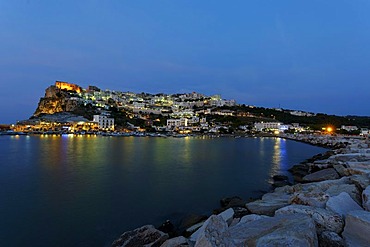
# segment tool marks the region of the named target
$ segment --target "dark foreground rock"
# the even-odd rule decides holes
[[[321,170],[310,174],[303,177],[303,181],[306,182],[315,182],[327,180],[333,179],[337,179],[340,177],[334,168],[329,168],[327,169]]]
[[[135,229],[136,230],[126,232],[121,235],[119,239],[115,240],[112,244],[112,247],[139,247],[143,246],[152,247],[158,247],[162,245],[168,238],[168,235],[156,229],[155,228],[154,226],[150,225],[145,225],[145,226]]]
[[[241,197],[235,196],[233,197],[229,197],[221,199],[220,202],[221,207],[225,209],[232,207],[239,207],[244,206],[246,202]]]
[[[319,239],[320,247],[345,247],[345,243],[344,241],[337,233],[328,231],[324,231],[319,235]]]
[[[189,246],[188,240],[184,237],[182,236],[178,236],[180,237],[173,238],[165,241],[161,246],[162,247],[184,247]]]

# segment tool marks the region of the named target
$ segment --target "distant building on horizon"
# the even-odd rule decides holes
[[[266,129],[271,130],[280,130],[282,123],[280,122],[258,122],[254,124],[254,128],[258,131],[262,131]]]
[[[350,131],[348,132],[353,131],[357,131],[358,129],[358,127],[356,126],[348,126],[342,125],[341,128],[343,130]]]

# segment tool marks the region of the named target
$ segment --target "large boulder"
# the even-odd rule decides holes
[[[190,238],[190,240],[194,242],[195,240],[195,247],[210,246],[218,246],[227,242],[227,235],[224,234],[228,227],[228,225],[225,220],[221,216],[217,215],[212,215],[212,216],[208,218],[201,228],[196,231]],[[223,235],[223,237],[220,236]]]
[[[333,167],[336,171],[341,177],[345,176],[349,176],[350,174],[350,173],[343,165],[339,164],[335,165],[333,165]]]
[[[276,211],[275,215],[292,215],[303,214],[308,216],[312,218],[315,222],[318,233],[326,230],[331,231],[338,233],[342,231],[344,223],[341,216],[331,211],[321,208],[314,207],[310,206],[298,205],[291,205],[280,209]]]
[[[229,228],[226,232],[225,236],[229,241],[227,246],[295,246],[318,246],[318,243],[315,224],[311,218],[301,214],[299,215],[282,215],[274,217],[269,217],[237,225]]]
[[[234,214],[234,210],[231,208],[228,209],[219,214],[218,215],[222,217],[224,221],[226,221],[229,225],[233,219]]]
[[[290,199],[290,204],[298,204],[311,206],[324,208],[328,199],[329,199],[329,195],[322,191],[301,191],[303,192],[298,192],[294,193]]]
[[[283,207],[289,205],[289,201],[291,196],[290,194],[284,191],[285,190],[289,190],[288,186],[284,186],[286,187],[281,187],[280,190],[276,189],[275,192],[271,193],[267,193],[263,196],[261,200],[257,200],[246,204],[246,208],[253,214],[255,214],[273,216],[275,211],[278,209]]]
[[[303,181],[306,182],[315,182],[327,180],[334,179],[338,179],[339,177],[339,176],[335,169],[331,168],[326,168],[328,169],[321,170],[307,175],[303,177]]]
[[[347,214],[346,220],[346,224],[342,235],[348,247],[369,246],[370,240],[370,212],[362,210],[360,211],[352,211]]]
[[[166,240],[160,247],[178,247],[189,246],[188,241],[185,237],[181,236],[178,237]]]
[[[332,196],[336,196],[343,192],[345,192],[349,194],[353,200],[354,200],[358,203],[361,204],[361,195],[356,185],[352,184],[338,184],[340,185],[330,187],[330,188],[325,191],[328,195]]]
[[[112,247],[123,247],[140,246],[155,247],[160,246],[168,239],[168,235],[158,230],[152,225],[145,225],[145,226],[138,228],[134,230],[123,233],[120,237],[120,238],[116,240],[112,243]]]
[[[270,217],[265,215],[249,214],[251,215],[247,215],[240,219],[239,225],[240,224],[241,224],[254,221],[259,220],[264,218],[268,218]]]
[[[342,185],[346,184],[350,184],[350,179],[347,177],[343,177],[339,179],[320,181],[322,182],[315,182],[303,184],[298,184],[293,186],[294,193],[295,192],[305,191],[314,192],[318,192],[322,191],[324,192],[332,188],[335,188]],[[340,193],[339,191],[338,194]]]
[[[370,172],[369,174],[355,175],[354,175],[350,177],[350,181],[354,184],[361,190],[367,189],[365,188],[370,185]]]
[[[340,215],[344,218],[345,218],[348,212],[355,210],[362,210],[362,208],[350,197],[348,193],[344,192],[343,192],[336,196],[330,197],[326,205],[326,209],[330,210]]]
[[[362,205],[365,210],[370,211],[370,186],[368,186],[362,193]]]
[[[273,216],[276,210],[286,206],[289,205],[288,201],[284,200],[267,201],[263,200],[259,200],[249,203],[246,204],[247,209],[253,214],[255,214]]]
[[[365,174],[369,173],[370,169],[370,161],[359,161],[357,162],[348,162],[346,163],[348,171],[352,174]]]

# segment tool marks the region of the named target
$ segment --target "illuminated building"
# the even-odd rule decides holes
[[[104,130],[114,130],[114,118],[108,118],[107,116],[103,115],[94,115],[93,118],[93,122],[94,122],[98,123],[99,129]]]
[[[272,130],[280,130],[281,123],[279,122],[259,122],[254,124],[254,128],[258,131],[261,131],[265,129]]]
[[[75,92],[80,93],[82,92],[82,88],[79,86],[75,84],[69,83],[68,82],[56,81],[55,84],[56,87],[63,90],[72,91],[77,91]]]
[[[348,126],[342,125],[341,128],[343,130],[350,131],[348,132],[353,131],[357,131],[358,129],[358,127],[356,126]]]
[[[178,119],[168,119],[167,122],[167,128],[179,127],[181,126],[186,127],[188,124],[188,119],[186,118],[182,118]]]

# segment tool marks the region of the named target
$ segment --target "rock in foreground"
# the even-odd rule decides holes
[[[234,227],[229,228],[226,232],[225,237],[230,239],[228,246],[290,246],[295,247],[300,246],[304,247],[311,246],[318,246],[315,223],[310,217],[300,214],[298,215],[284,215],[273,217],[268,217],[258,220],[242,224],[239,224]]]
[[[344,228],[343,236],[345,240],[347,246],[352,247],[366,246],[370,246],[370,212],[362,210],[360,211],[353,211],[347,214],[346,221],[345,230]]]
[[[112,247],[138,247],[142,246],[153,247],[158,247],[168,239],[168,235],[154,228],[154,226],[150,225],[145,225],[145,226],[135,229],[136,230],[126,232],[121,235],[119,239],[115,240],[112,244]]]

